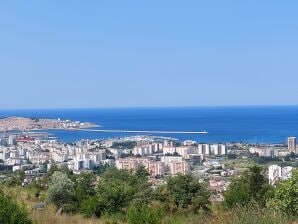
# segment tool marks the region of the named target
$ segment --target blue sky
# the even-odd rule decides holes
[[[274,0],[252,1],[176,1],[172,0],[132,1],[79,1],[71,0],[32,1],[12,1],[0,1],[0,68],[1,84],[0,91],[1,97],[0,109],[29,108],[116,107],[168,106],[261,105],[298,104],[298,1],[280,1]]]

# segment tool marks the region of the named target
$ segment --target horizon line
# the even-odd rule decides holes
[[[180,105],[174,106],[122,106],[116,107],[118,106],[112,107],[114,106],[106,107],[54,107],[28,108],[0,108],[0,111],[11,111],[32,110],[82,110],[86,109],[84,110],[109,109],[160,109],[181,108],[179,109],[188,108],[219,108],[246,107],[293,107],[298,106],[298,104],[250,104],[244,105],[202,105],[182,106],[178,106]]]

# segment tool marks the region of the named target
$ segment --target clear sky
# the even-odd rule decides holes
[[[127,107],[156,106],[186,106],[298,104],[298,1],[262,0],[239,1],[235,0],[199,1],[152,0],[148,1],[96,0],[81,1],[69,0],[29,1],[3,0],[0,4],[0,109],[17,108]]]

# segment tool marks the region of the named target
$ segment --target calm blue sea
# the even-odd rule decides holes
[[[257,107],[208,107],[186,108],[141,108],[119,109],[82,109],[50,110],[0,110],[0,117],[11,116],[18,116],[48,118],[57,118],[83,121],[89,121],[101,125],[103,129],[142,130],[149,130],[188,131],[201,131],[205,130],[210,133],[206,135],[166,134],[162,134],[162,136],[177,138],[181,140],[191,139],[201,142],[225,142],[240,141],[254,143],[281,143],[285,142],[288,136],[298,136],[298,106],[259,106]],[[67,142],[71,142],[83,139],[97,139],[128,136],[137,134],[121,133],[108,133],[75,131],[54,130],[48,131],[58,137],[60,141]]]

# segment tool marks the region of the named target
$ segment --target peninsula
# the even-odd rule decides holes
[[[89,122],[74,121],[68,120],[53,119],[41,118],[36,118],[16,117],[7,117],[0,119],[0,131],[27,131],[40,130],[61,129],[68,130],[92,128],[97,127],[99,127],[99,125]]]

